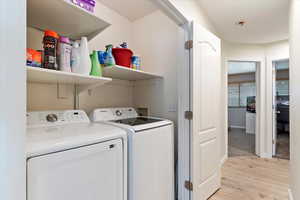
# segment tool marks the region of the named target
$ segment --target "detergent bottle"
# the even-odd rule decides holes
[[[115,60],[113,55],[112,52],[113,45],[107,45],[106,48],[106,55],[105,62],[105,66],[114,66],[115,64]]]
[[[90,55],[92,63],[92,68],[90,74],[90,75],[95,76],[102,76],[102,69],[98,59],[98,55],[97,51],[94,50],[92,54]]]

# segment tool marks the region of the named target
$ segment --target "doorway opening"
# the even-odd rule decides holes
[[[290,160],[290,131],[289,127],[290,123],[289,112],[290,106],[289,102],[290,98],[289,87],[289,59],[274,61],[273,64],[273,156],[278,158]]]
[[[249,156],[256,154],[256,103],[257,83],[256,79],[257,75],[258,62],[250,61],[228,61],[228,130],[228,157],[241,156]]]

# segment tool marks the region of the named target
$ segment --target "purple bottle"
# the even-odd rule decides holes
[[[72,46],[71,46],[69,38],[67,37],[60,36],[59,40],[58,49],[58,66],[60,71],[71,72],[71,54]]]

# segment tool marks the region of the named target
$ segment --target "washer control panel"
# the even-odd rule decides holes
[[[80,110],[67,110],[65,111],[51,111],[31,112],[27,113],[27,126],[31,127],[34,126],[49,126],[60,125],[76,123],[90,123],[90,121],[87,115],[84,111]]]
[[[93,121],[107,121],[124,119],[129,118],[134,118],[138,116],[138,115],[135,109],[130,107],[126,107],[128,108],[109,108],[95,109],[90,115],[90,119]]]

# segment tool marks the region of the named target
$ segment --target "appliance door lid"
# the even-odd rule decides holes
[[[118,126],[126,129],[130,129],[136,132],[139,132],[144,130],[153,129],[165,126],[172,125],[173,127],[173,123],[171,121],[163,119],[150,117],[140,117],[136,118],[131,118],[120,120],[119,120],[112,121],[112,123]]]
[[[118,120],[113,121],[113,122],[118,123],[124,124],[132,126],[134,126],[148,124],[158,122],[164,121],[162,119],[158,119],[145,117],[137,117],[135,118],[130,118]]]
[[[123,146],[121,138],[119,139],[110,141],[74,149],[31,158],[27,162],[27,200],[67,200],[65,199],[80,200],[84,199],[93,200],[105,199],[116,200],[123,200],[124,187],[123,154]]]

